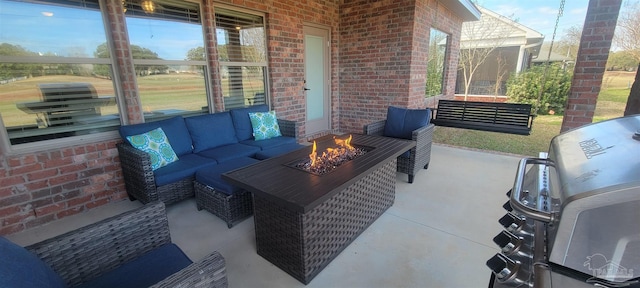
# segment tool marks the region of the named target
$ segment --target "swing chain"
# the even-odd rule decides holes
[[[557,31],[559,24],[560,19],[564,12],[565,0],[561,0],[560,3],[560,8],[559,8],[553,33],[546,61],[545,62],[545,68],[543,74],[542,84],[539,90],[536,106],[536,113],[540,105],[540,102],[546,82],[548,74],[549,66],[550,59]]]

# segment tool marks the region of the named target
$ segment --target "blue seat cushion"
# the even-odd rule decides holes
[[[266,104],[261,105],[252,106],[244,108],[233,109],[229,111],[232,117],[235,130],[238,141],[242,141],[250,139],[253,139],[253,128],[249,117],[249,113],[262,112],[267,112],[270,110]]]
[[[242,144],[258,147],[262,150],[270,149],[279,146],[284,145],[293,144],[297,143],[296,139],[292,137],[282,136],[263,140],[256,140],[252,139],[246,140],[239,142]]]
[[[425,126],[429,123],[431,115],[430,109],[409,109],[390,106],[387,112],[387,117],[384,129],[384,136],[396,138],[408,139],[412,139],[412,132],[417,129]]]
[[[296,143],[289,143],[272,148],[264,150],[261,151],[256,153],[255,158],[261,160],[263,160],[274,157],[305,147],[306,146]]]
[[[108,272],[88,282],[84,283],[77,287],[88,288],[110,288],[114,287],[123,288],[129,288],[148,287],[159,282],[190,265],[192,262],[179,247],[171,243],[157,248],[145,254],[138,258],[124,264],[114,270]]]
[[[235,193],[240,190],[240,188],[230,184],[220,177],[223,173],[238,169],[259,162],[259,160],[248,157],[240,157],[242,158],[237,158],[232,161],[226,162],[219,164],[214,167],[205,169],[201,169],[196,172],[196,181],[202,184],[213,188],[228,195]]]
[[[158,169],[154,171],[155,181],[157,186],[161,186],[179,181],[186,178],[194,175],[197,170],[202,168],[216,165],[218,163],[215,159],[203,157],[196,154],[181,155],[179,160]]]
[[[193,152],[197,153],[202,151],[220,146],[238,143],[230,112],[219,112],[221,113],[209,114],[185,118],[185,123],[191,136],[193,143]]]
[[[52,288],[66,287],[64,280],[44,262],[34,254],[22,247],[14,243],[3,237],[0,237],[0,287],[25,288],[37,287]]]
[[[260,148],[252,146],[241,144],[231,144],[214,148],[199,152],[198,155],[209,158],[215,159],[218,163],[222,163],[227,161],[234,160],[239,157],[253,157],[256,153],[260,151]]]
[[[179,157],[182,155],[187,154],[192,152],[192,140],[184,120],[183,116],[177,116],[167,119],[153,122],[121,126],[120,125],[119,132],[123,140],[127,138],[126,137],[145,133],[160,127],[166,135],[174,151]]]

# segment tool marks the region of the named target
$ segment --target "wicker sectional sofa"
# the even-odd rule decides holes
[[[258,141],[254,139],[252,126],[249,117],[250,112],[268,112],[268,105],[259,105],[229,111],[184,118],[179,116],[168,119],[147,123],[121,126],[119,131],[122,138],[147,132],[160,127],[164,132],[179,160],[163,167],[152,170],[150,156],[146,153],[133,147],[126,139],[117,146],[126,189],[130,199],[146,203],[159,200],[167,204],[173,203],[194,196],[194,183],[197,171],[215,171],[219,174],[238,168],[250,158],[255,161],[277,155],[302,146],[296,142],[296,122],[278,119],[278,123],[282,136]],[[221,182],[218,188],[214,182],[211,189],[227,193],[223,196],[234,196],[234,189],[230,189]],[[230,169],[225,171],[215,168],[221,165]],[[219,178],[219,175],[209,175],[207,179]],[[198,209],[205,208],[198,203]],[[219,216],[217,212],[209,211]]]

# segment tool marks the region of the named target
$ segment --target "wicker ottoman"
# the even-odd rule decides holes
[[[244,190],[232,185],[221,179],[221,174],[259,162],[259,160],[247,157],[242,157],[229,162],[225,162],[217,165],[211,168],[203,169],[196,172],[194,186],[197,209],[200,210],[204,209],[222,219],[227,223],[228,228],[252,215],[253,211],[252,194]]]

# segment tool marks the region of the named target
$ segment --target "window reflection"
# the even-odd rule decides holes
[[[131,53],[133,58],[141,104],[144,114],[145,121],[155,121],[179,115],[186,116],[208,113],[207,88],[207,77],[206,62],[201,20],[199,16],[199,5],[195,3],[164,0],[157,0],[153,12],[144,11],[139,3],[129,3],[125,14],[130,41]]]
[[[430,36],[427,66],[426,97],[441,95],[443,92],[443,87],[445,72],[445,59],[447,51],[448,41],[448,34],[433,28],[430,28]]]
[[[266,56],[265,31],[262,16],[245,13],[221,8],[216,8],[216,29],[217,47],[221,70],[221,81],[224,100],[225,110],[241,107],[263,104],[267,103],[266,86],[266,69],[267,65]]]
[[[53,139],[84,135],[114,130],[120,125],[109,55],[98,59],[98,52],[101,44],[106,42],[104,27],[97,0],[86,0],[81,3],[69,1],[45,1],[34,3],[0,0],[0,76],[0,113],[9,141],[13,145]]]

